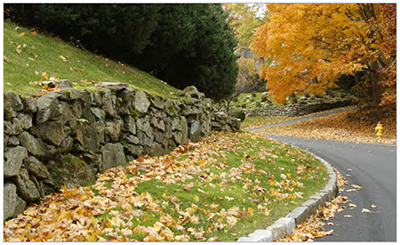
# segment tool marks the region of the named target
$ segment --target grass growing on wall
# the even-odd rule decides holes
[[[147,92],[147,93],[167,98],[173,97],[171,93],[177,91],[177,89],[150,75],[136,68],[120,62],[111,60],[74,46],[56,38],[40,34],[33,29],[24,28],[13,23],[6,21],[4,23],[4,91],[12,91],[20,93],[24,93],[37,94],[41,92],[41,86],[34,82],[44,81],[48,80],[52,77],[58,79],[67,79],[74,83],[74,87],[78,89],[92,87],[99,82],[120,82],[129,84],[129,87]]]

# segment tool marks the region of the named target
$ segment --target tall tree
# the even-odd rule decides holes
[[[222,12],[221,4],[175,4],[171,5],[164,5],[161,11],[161,16],[160,23],[150,37],[151,44],[144,49],[142,54],[132,57],[134,61],[139,67],[164,80],[170,84],[179,88],[183,88],[189,85],[194,85],[209,97],[218,100],[225,98],[233,93],[237,75],[236,55],[234,53],[234,49],[237,43],[230,25],[226,21],[227,13]]]
[[[341,75],[353,75],[356,71],[364,70],[368,72],[369,84],[373,89],[372,103],[378,113],[378,117],[382,117],[382,109],[379,105],[381,101],[381,87],[379,82],[382,78],[377,71],[385,64],[384,59],[387,55],[383,47],[383,41],[380,22],[386,19],[379,10],[383,6],[379,4],[267,4],[270,15],[270,21],[261,26],[254,35],[253,47],[258,54],[264,57],[268,57],[274,60],[273,64],[264,68],[260,75],[268,81],[268,87],[273,95],[274,100],[281,103],[294,91],[320,92],[328,88],[335,87],[335,83]],[[314,82],[310,83],[313,78]]]
[[[257,28],[264,23],[267,19],[265,12],[265,4],[235,3],[228,3],[223,5],[223,10],[229,13],[229,17],[228,20],[233,28],[236,35],[239,41],[238,45],[246,47],[250,47],[252,41],[252,37]]]
[[[396,4],[382,4],[379,10],[380,12],[379,16],[380,18],[378,22],[381,28],[382,36],[381,45],[382,45],[385,57],[383,61],[384,65],[380,72],[385,78],[380,81],[380,85],[386,89],[383,94],[381,105],[385,106],[396,105],[396,69],[397,65],[396,50],[397,43],[396,30],[396,19],[397,21],[396,12]]]
[[[236,86],[236,92],[240,93],[245,92],[251,92],[258,87],[260,83],[264,82],[264,80],[259,78],[257,70],[258,70],[260,60],[254,52],[250,51],[251,42],[257,27],[263,24],[267,18],[265,4],[234,3],[233,4],[227,3],[222,5],[224,11],[229,13],[228,21],[232,27],[238,40],[238,46],[235,53],[241,57],[237,61],[239,70],[238,71],[238,76]]]

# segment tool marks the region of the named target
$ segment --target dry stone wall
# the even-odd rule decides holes
[[[31,96],[21,96],[12,92],[4,92],[4,220],[15,216],[23,211],[28,203],[37,201],[46,195],[59,190],[62,185],[71,188],[88,184],[95,181],[96,174],[125,163],[142,155],[156,156],[166,154],[179,145],[187,143],[188,139],[195,143],[201,136],[208,136],[212,130],[240,132],[240,120],[217,112],[212,106],[211,100],[206,98],[192,86],[176,93],[183,99],[166,99],[129,88],[126,84],[103,83],[101,87],[83,91],[70,88],[66,88],[39,98]]]
[[[307,104],[300,104],[284,106],[280,107],[268,108],[261,108],[249,111],[243,110],[246,114],[246,116],[253,117],[257,116],[261,117],[282,116],[286,116],[291,117],[307,115],[308,114],[337,108],[351,105],[356,104],[351,100],[345,100],[347,101],[342,101],[331,103]]]

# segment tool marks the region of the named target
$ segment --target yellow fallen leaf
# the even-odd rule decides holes
[[[197,203],[199,201],[199,197],[197,195],[193,198]]]
[[[95,233],[90,234],[89,236],[89,234],[85,236],[86,241],[90,242],[94,242],[98,240],[97,239]]]
[[[353,208],[357,207],[357,205],[350,203],[349,206],[351,207],[355,207]]]
[[[24,32],[19,34],[20,36],[24,36],[26,34]]]
[[[362,211],[362,213],[371,213],[371,211],[367,209],[363,208]]]
[[[373,204],[369,207],[374,208],[378,207],[376,206],[378,205]]]

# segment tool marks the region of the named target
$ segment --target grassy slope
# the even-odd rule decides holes
[[[288,213],[325,185],[325,180],[328,176],[325,169],[317,159],[297,149],[256,134],[215,132],[208,137],[201,138],[199,142],[187,144],[176,149],[168,156],[135,160],[126,166],[111,169],[100,175],[94,185],[78,189],[64,190],[58,194],[53,194],[43,199],[41,204],[29,207],[24,214],[5,223],[4,237],[6,241],[79,241],[173,241],[207,241],[216,239],[218,241],[233,241],[258,229],[263,229]],[[74,225],[75,220],[87,220],[80,226]],[[48,220],[44,217],[55,217]]]
[[[163,97],[172,97],[170,93],[177,90],[173,87],[168,85],[156,78],[131,66],[125,65],[94,54],[52,37],[36,33],[29,29],[20,27],[5,20],[4,25],[4,91],[12,91],[20,93],[39,93],[42,88],[38,85],[29,84],[36,81],[47,80],[51,77],[62,79],[69,79],[77,89],[92,86],[91,81],[97,82],[102,81],[127,83],[132,88],[142,90],[151,94]],[[20,44],[20,55],[17,50]],[[67,58],[65,62],[61,56]],[[44,72],[48,75],[43,77]]]

